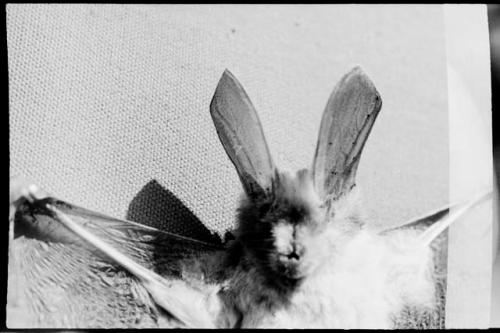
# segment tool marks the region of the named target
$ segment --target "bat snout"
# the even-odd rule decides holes
[[[293,243],[286,248],[289,250],[285,251],[279,252],[278,259],[279,257],[280,262],[287,263],[294,263],[299,262],[302,258],[305,252],[304,247],[298,244],[294,243]]]
[[[289,251],[279,252],[277,257],[279,269],[284,275],[293,278],[302,277],[306,271],[305,269],[304,258],[305,252],[303,246],[291,245]]]

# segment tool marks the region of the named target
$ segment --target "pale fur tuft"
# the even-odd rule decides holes
[[[302,169],[294,174],[288,171],[281,172],[279,178],[279,184],[276,191],[276,197],[286,200],[292,205],[297,204],[304,204],[312,206],[321,206],[321,201],[315,190],[311,174],[307,169]]]
[[[258,326],[265,328],[350,328],[354,329],[365,328],[393,328],[393,318],[399,314],[405,306],[432,308],[435,303],[434,296],[434,281],[432,275],[432,265],[430,249],[423,251],[412,246],[415,236],[405,232],[387,239],[364,230],[351,237],[346,237],[334,230],[330,230],[331,236],[336,237],[336,241],[330,242],[329,258],[315,274],[310,276],[291,298],[291,305],[286,309],[276,312],[274,316],[268,316]]]

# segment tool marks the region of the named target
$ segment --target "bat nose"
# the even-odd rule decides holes
[[[304,253],[304,248],[298,244],[294,242],[290,248],[290,250],[285,253],[280,253],[280,259],[281,261],[290,262],[296,262],[300,260]]]
[[[304,275],[304,251],[302,247],[290,246],[289,251],[283,252],[279,254],[279,266],[282,273],[291,278],[296,278]]]
[[[293,251],[288,254],[287,253],[287,258],[290,260],[299,260],[300,258],[300,257],[297,253],[296,251]]]

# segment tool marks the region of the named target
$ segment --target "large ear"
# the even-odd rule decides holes
[[[221,142],[234,165],[247,195],[251,198],[266,196],[272,193],[275,174],[275,168],[268,149],[259,118],[249,98],[241,85],[229,71],[225,70],[218,84],[210,106],[211,115]]]
[[[364,145],[374,123],[382,104],[379,94],[371,81],[360,67],[355,67],[341,79],[334,89],[329,99],[322,117],[319,135],[313,165],[314,184],[317,192],[322,199],[337,198],[350,191],[355,184],[355,177],[360,158]]]

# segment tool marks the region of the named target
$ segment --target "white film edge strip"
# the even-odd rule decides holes
[[[450,203],[488,188],[493,188],[491,113],[490,61],[487,10],[486,5],[443,5],[448,71],[449,151]],[[450,228],[448,248],[448,271],[446,321],[446,328],[488,328],[490,324],[492,267],[494,249],[493,224],[493,205],[496,201],[490,200],[475,208]]]

